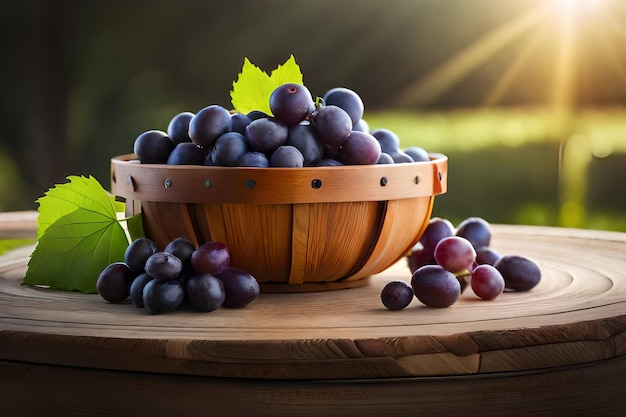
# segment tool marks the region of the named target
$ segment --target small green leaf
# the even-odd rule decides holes
[[[49,226],[39,241],[31,257],[23,284],[47,286],[54,289],[92,293],[96,292],[96,282],[100,273],[110,263],[123,260],[128,241],[124,230],[117,221],[104,214],[91,211],[83,208],[79,208],[73,212],[62,217]]]
[[[241,73],[239,73],[237,80],[233,82],[233,88],[231,91],[231,101],[234,109],[239,112],[246,114],[254,110],[259,110],[269,115],[272,115],[269,105],[269,99],[272,92],[282,84],[291,83],[303,84],[303,78],[300,69],[292,54],[289,59],[282,65],[280,65],[269,75],[253,64],[245,57]]]

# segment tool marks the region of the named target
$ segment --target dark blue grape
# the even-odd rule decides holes
[[[485,220],[479,217],[471,217],[462,221],[458,226],[456,232],[457,236],[463,237],[471,242],[474,248],[489,247],[491,240],[491,231],[489,223]]]
[[[433,217],[429,222],[425,230],[420,238],[420,242],[426,254],[426,257],[430,256],[434,258],[434,251],[437,244],[444,238],[453,236],[455,232],[454,227],[449,220],[438,217]]]
[[[182,262],[180,259],[168,252],[157,252],[149,257],[146,262],[145,270],[149,275],[158,280],[165,281],[178,279],[183,267]]]
[[[537,285],[541,278],[541,271],[537,264],[531,260],[522,256],[516,255],[504,255],[493,265],[501,274],[505,281],[505,288],[518,291],[528,291]]]
[[[350,117],[353,126],[357,124],[362,117],[364,112],[364,106],[362,100],[358,94],[352,90],[341,87],[334,88],[326,92],[323,97],[325,107],[326,106],[333,105],[342,108]]]
[[[204,147],[209,147],[216,141],[218,137],[230,130],[231,116],[228,110],[218,105],[211,105],[202,109],[191,119],[189,127],[189,135],[192,141],[197,144]]]
[[[212,275],[208,274],[201,274],[190,277],[185,286],[185,291],[186,299],[191,308],[204,312],[208,312],[213,311],[221,307],[225,299],[225,292],[223,284],[219,279]]]
[[[171,254],[181,260],[183,267],[190,266],[191,257],[196,248],[194,244],[190,240],[180,237],[169,242],[166,246],[163,251]]]
[[[393,159],[389,154],[383,152],[382,151],[378,161],[377,160],[377,164],[393,164],[395,163]]]
[[[144,287],[142,296],[144,308],[151,314],[157,314],[164,313],[176,310],[183,302],[185,293],[182,283],[178,280],[161,281],[154,279],[147,283]]]
[[[341,162],[335,159],[330,158],[326,158],[321,160],[315,165],[318,166],[341,166],[346,165]]]
[[[174,116],[171,120],[168,125],[167,131],[167,135],[174,145],[181,143],[187,142],[191,142],[191,138],[189,136],[189,126],[190,122],[194,115],[194,113],[188,112],[183,112]]]
[[[311,122],[321,143],[328,146],[333,149],[339,149],[345,140],[350,134],[352,130],[352,122],[349,115],[345,111],[339,107],[331,105],[319,108],[311,115]]]
[[[96,288],[100,296],[105,300],[111,303],[117,303],[125,301],[129,295],[129,288],[133,279],[136,275],[131,270],[125,262],[116,262],[107,266],[100,274],[96,282]]]
[[[231,126],[230,130],[233,132],[237,132],[245,135],[245,128],[252,120],[248,115],[240,113],[233,113],[231,116]]]
[[[259,110],[254,110],[247,113],[247,115],[252,121],[263,118],[267,118],[270,116],[269,115]]]
[[[289,127],[287,144],[296,147],[302,154],[304,158],[304,165],[307,166],[314,165],[323,158],[324,152],[323,146],[317,138],[313,127],[309,124],[297,124],[299,125]]]
[[[143,290],[146,284],[150,281],[154,279],[151,276],[144,272],[136,277],[132,282],[130,286],[130,297],[133,304],[138,308],[144,308],[143,299]]]
[[[360,119],[353,127],[352,130],[355,131],[359,131],[367,133],[370,133],[369,125],[364,119]]]
[[[414,293],[418,300],[424,304],[431,307],[447,307],[455,303],[459,298],[461,294],[461,285],[455,275],[438,265],[426,265],[417,269],[413,274],[411,280],[411,284]]]
[[[127,248],[125,252],[124,261],[135,274],[139,274],[145,272],[145,264],[148,258],[159,250],[156,244],[150,239],[145,237],[141,237],[134,240]]]
[[[258,152],[247,152],[238,160],[237,165],[239,167],[248,167],[267,168],[269,165],[269,161],[264,153]]]
[[[381,291],[381,301],[386,308],[390,310],[400,310],[405,308],[410,304],[413,299],[414,295],[412,288],[406,283],[402,281],[393,281],[386,284]]]
[[[303,167],[304,162],[304,158],[302,154],[296,147],[288,145],[284,145],[277,148],[271,155],[269,159],[269,167],[276,167],[299,168]]]
[[[414,162],[411,156],[407,154],[403,151],[402,150],[398,150],[391,154],[391,156],[395,163],[410,163]]]
[[[347,165],[361,165],[376,164],[380,158],[381,152],[381,148],[379,142],[370,134],[362,132],[354,131],[346,138],[342,145],[340,152],[340,161]]]
[[[134,142],[134,153],[141,163],[148,164],[165,164],[174,146],[172,142],[168,137],[166,133],[158,130],[150,130],[139,135]]]
[[[400,141],[398,137],[395,133],[388,129],[379,128],[381,129],[376,129],[370,132],[379,142],[381,147],[382,152],[392,155],[400,150]]]
[[[300,84],[292,83],[288,83],[278,87],[271,93],[269,101],[270,109],[273,115],[289,126],[293,126],[298,124],[302,121],[315,110],[315,105],[310,92],[306,87]]]
[[[263,118],[252,121],[246,128],[245,138],[251,151],[266,153],[267,156],[280,146],[286,145],[288,136],[288,128],[284,123],[274,118]]]
[[[256,300],[260,292],[260,288],[258,283],[254,277],[245,271],[235,268],[228,267],[216,276],[223,283],[225,294],[225,299],[222,306],[233,308],[242,308]]]
[[[476,262],[480,265],[484,264],[493,265],[500,259],[501,255],[497,252],[491,248],[487,247],[482,247],[477,249],[476,250]]]
[[[248,146],[243,134],[236,132],[227,132],[217,139],[211,152],[211,160],[213,165],[220,166],[236,166],[238,161],[248,150]]]
[[[413,160],[415,162],[426,162],[430,161],[430,158],[428,153],[423,148],[416,146],[411,146],[404,149],[404,152],[410,156]]]
[[[172,151],[169,156],[166,163],[169,165],[204,165],[205,154],[204,149],[191,142],[181,142]]]

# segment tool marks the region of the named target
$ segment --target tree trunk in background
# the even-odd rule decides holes
[[[71,5],[69,1],[59,1],[37,0],[32,10],[33,38],[30,70],[32,74],[32,103],[30,123],[27,129],[26,143],[22,144],[23,158],[34,180],[30,187],[35,194],[34,198],[40,196],[55,183],[62,182],[69,173],[70,161],[70,152],[67,133],[68,79],[66,40],[69,33],[68,24],[72,21],[67,17]]]

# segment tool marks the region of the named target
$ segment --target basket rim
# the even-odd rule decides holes
[[[185,203],[223,204],[227,203],[280,204],[315,203],[359,201],[380,201],[431,196],[445,193],[447,189],[447,176],[448,158],[442,153],[429,153],[431,161],[409,163],[320,167],[284,168],[273,167],[266,168],[182,165],[141,164],[133,153],[111,157],[111,192],[128,200]]]

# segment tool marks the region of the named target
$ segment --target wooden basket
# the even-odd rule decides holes
[[[231,265],[251,273],[260,284],[262,291],[291,292],[331,290],[365,285],[371,275],[381,272],[399,260],[416,244],[430,219],[435,195],[445,193],[447,188],[447,156],[432,153],[430,162],[381,165],[286,168],[242,168],[140,164],[132,154],[111,158],[112,194],[126,198],[127,216],[142,212],[145,234],[162,248],[176,237],[187,238],[197,245],[212,240],[224,242],[231,251]]]

